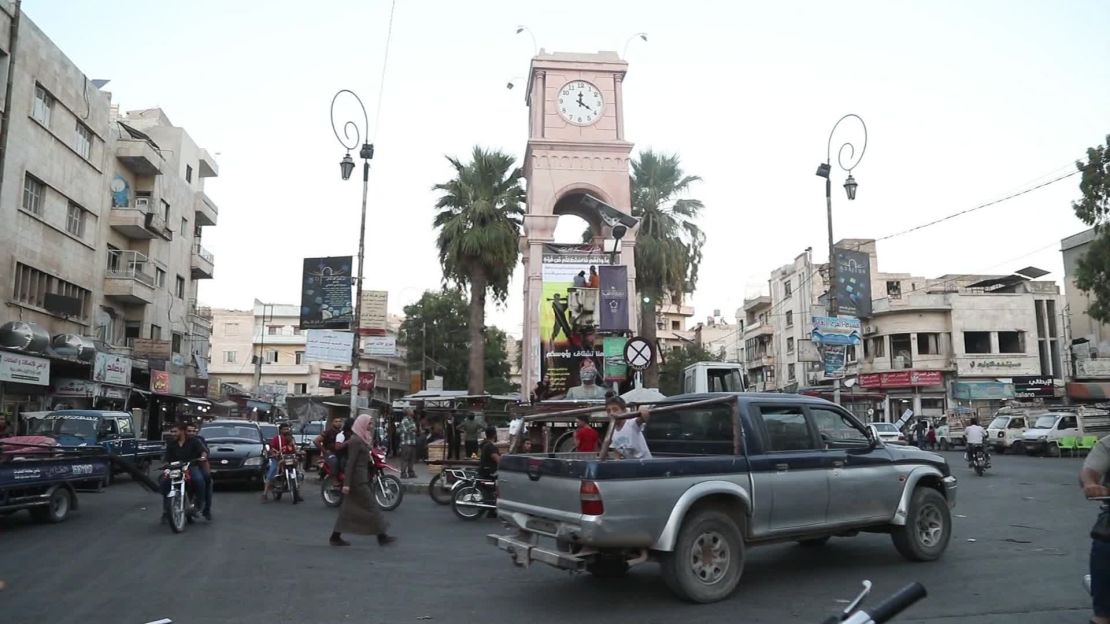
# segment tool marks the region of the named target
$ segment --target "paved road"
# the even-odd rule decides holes
[[[730,601],[700,607],[678,602],[667,592],[654,565],[637,568],[627,578],[601,582],[587,575],[571,576],[547,568],[515,569],[504,554],[485,544],[482,535],[501,529],[494,520],[464,523],[426,497],[410,494],[390,519],[401,542],[383,551],[370,539],[359,539],[349,549],[335,549],[325,543],[335,515],[313,496],[306,505],[261,504],[253,491],[216,491],[214,524],[196,524],[177,536],[158,523],[158,498],[123,480],[102,494],[81,494],[82,508],[60,526],[35,526],[24,513],[0,519],[0,577],[8,586],[0,595],[0,621],[7,623],[139,624],[170,617],[176,624],[309,622],[334,623],[474,622],[482,624],[564,622],[819,622],[855,591],[861,579],[872,579],[880,596],[916,579],[926,584],[931,594],[900,622],[1086,622],[1088,604],[1081,587],[1095,506],[1083,500],[1075,484],[1080,460],[996,456],[994,470],[982,479],[956,463],[961,483],[953,541],[942,561],[920,565],[902,560],[885,535],[837,539],[818,552],[784,544],[751,550],[739,591]]]

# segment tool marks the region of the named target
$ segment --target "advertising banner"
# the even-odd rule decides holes
[[[858,318],[848,316],[840,317],[825,317],[815,316],[812,320],[812,341],[827,345],[859,345],[861,341],[861,324]]]
[[[97,353],[94,364],[93,377],[94,381],[124,386],[131,386],[131,375],[132,363],[129,358],[105,353]]]
[[[322,388],[343,389],[349,389],[351,386],[352,376],[350,371],[324,369],[320,370],[318,386]],[[376,385],[376,371],[360,371],[359,376],[359,391],[372,392]]]
[[[352,301],[352,259],[349,255],[344,257],[306,258],[303,263],[300,329],[349,329],[353,318]]]
[[[604,265],[597,268],[600,279],[600,320],[599,331],[604,332],[624,332],[629,330],[628,274],[627,267],[623,265]]]
[[[208,379],[193,377],[187,377],[185,381],[185,397],[204,398],[208,396]]]
[[[842,345],[833,345],[832,344],[824,346],[824,370],[826,378],[839,378],[843,377],[845,373],[846,357],[846,347]]]
[[[169,371],[152,370],[150,372],[150,391],[156,394],[170,394],[170,375]]]
[[[610,256],[598,248],[588,245],[545,244],[542,259],[542,291],[540,301],[540,316],[541,376],[548,380],[553,398],[559,398],[572,388],[581,385],[582,372],[589,369],[599,383],[602,370],[604,354],[602,340],[598,333],[598,317],[600,277],[597,267],[609,264]]]
[[[952,386],[952,395],[954,399],[969,400],[1001,400],[1014,398],[1014,386],[1008,383],[996,382],[954,382]]]
[[[896,388],[920,386],[932,386],[943,385],[943,371],[926,371],[904,370],[893,372],[862,374],[858,377],[860,388]]]
[[[837,309],[837,315],[866,318],[871,316],[871,303],[872,297],[870,281],[870,257],[868,253],[840,248],[835,248],[836,276],[835,292]]]
[[[359,327],[360,331],[365,330],[387,330],[387,317],[388,291],[363,290],[362,294]]]
[[[7,352],[0,352],[0,381],[37,385],[48,386],[50,374],[50,363],[47,359]]]
[[[313,362],[350,363],[354,341],[354,333],[330,330],[307,330],[306,335],[306,342],[305,361]]]
[[[172,346],[170,341],[136,338],[133,340],[132,353],[137,357],[150,359],[153,358],[166,360],[170,359],[172,352]]]
[[[1055,379],[1050,376],[1014,376],[1012,380],[1015,398],[1051,398],[1055,396]]]
[[[624,337],[616,336],[606,336],[603,340],[604,362],[604,381],[609,382],[615,381],[622,382],[627,378],[628,370],[624,355],[624,348],[627,341]]]
[[[363,352],[368,355],[385,356],[395,356],[397,352],[396,345],[396,336],[373,336],[371,337],[362,338],[361,343],[361,347]]]

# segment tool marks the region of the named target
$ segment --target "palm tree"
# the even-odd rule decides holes
[[[468,391],[472,394],[482,394],[485,384],[484,341],[483,337],[486,294],[491,290],[496,301],[504,302],[507,296],[508,281],[518,261],[520,236],[523,214],[524,191],[520,183],[523,176],[521,169],[514,167],[515,158],[498,150],[485,150],[475,145],[470,163],[462,163],[458,158],[447,157],[455,171],[455,177],[447,182],[435,185],[432,189],[443,193],[436,202],[435,227],[439,229],[437,242],[444,280],[469,289],[469,323]]]
[[[686,194],[693,183],[702,180],[697,176],[686,176],[682,169],[677,155],[658,154],[651,150],[644,150],[632,163],[631,185],[632,215],[640,219],[635,248],[636,282],[637,291],[649,301],[641,307],[641,336],[655,343],[657,308],[668,298],[693,292],[696,286],[705,235],[694,221],[705,206],[700,200],[679,197]],[[659,369],[657,364],[646,371],[645,382],[648,387],[658,387]]]

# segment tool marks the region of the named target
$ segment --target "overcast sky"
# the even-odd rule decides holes
[[[1029,1],[730,2],[398,0],[378,127],[369,131],[377,148],[371,179],[365,288],[390,290],[390,309],[395,312],[441,280],[432,231],[433,185],[451,176],[443,154],[466,155],[475,143],[523,156],[527,125],[523,89],[505,90],[507,80],[525,74],[534,48],[529,34],[514,35],[517,24],[529,25],[539,46],[549,51],[623,51],[631,34],[646,31],[649,41],[628,44],[629,73],[625,85],[626,136],[638,147],[679,153],[687,172],[705,178],[691,193],[707,205],[702,225],[709,235],[698,290],[691,299],[699,319],[718,308],[729,317],[746,297],[765,289],[768,273],[811,246],[823,261],[826,231],[822,180],[815,176],[834,122],[846,112],[861,114],[870,130],[867,152],[855,172],[860,191],[855,203],[844,200],[842,171],[834,174],[835,237],[879,237],[995,199],[1071,170],[1073,162],[1110,132],[1110,3],[1101,0]],[[110,0],[75,2],[24,0],[24,10],[90,78],[112,79],[106,88],[123,111],[158,106],[218,158],[221,174],[206,187],[220,209],[218,226],[206,229],[204,243],[216,256],[216,279],[202,283],[200,301],[217,307],[248,308],[253,300],[297,303],[302,257],[356,253],[360,183],[340,181],[338,162],[344,153],[331,131],[328,109],[334,92],[345,87],[361,94],[374,127],[390,1]],[[879,244],[880,269],[932,276],[948,273],[1005,272],[1035,264],[1062,282],[1059,240],[1084,228],[1071,211],[1078,176],[1010,201]],[[520,280],[515,279],[506,309],[490,309],[489,321],[519,336],[522,310]],[[560,233],[576,239],[582,227],[561,224]]]

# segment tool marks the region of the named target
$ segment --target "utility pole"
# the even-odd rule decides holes
[[[261,397],[261,382],[265,352],[265,340],[267,329],[266,323],[273,318],[273,304],[262,304],[262,320],[260,328],[260,342],[259,353],[257,357],[255,365],[254,386],[254,393],[256,397]],[[270,312],[269,319],[267,319],[267,308]]]

